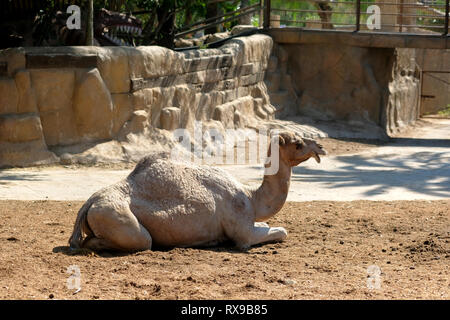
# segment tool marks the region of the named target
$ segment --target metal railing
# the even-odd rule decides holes
[[[306,29],[328,29],[369,32],[373,31],[390,32],[404,32],[416,34],[438,34],[446,36],[449,34],[449,0],[344,0],[290,0],[286,1],[266,0],[264,4],[264,27],[277,27],[281,28],[294,26]]]
[[[262,20],[263,0],[259,0],[259,1],[253,4],[243,7],[239,8],[236,10],[224,13],[219,15],[195,22],[189,25],[182,28],[178,29],[176,35],[175,33],[175,38],[180,38],[187,35],[192,35],[199,31],[202,31],[212,27],[218,26],[222,26],[227,23],[237,21],[241,18],[245,16],[252,16],[256,15],[259,16],[260,23]],[[226,2],[226,0],[222,1],[221,0],[215,2]]]
[[[199,21],[179,29],[175,36],[177,38],[216,26],[226,24],[224,23],[235,21],[242,17],[252,15],[256,13],[260,14],[263,7],[262,0],[259,0],[259,2],[245,7],[240,8],[234,11],[229,12],[206,19]]]
[[[247,1],[248,5],[238,6],[236,10],[227,10],[219,9],[218,5],[229,4],[234,8],[239,1],[233,0],[208,0],[204,2],[204,6],[212,5],[216,5],[216,15],[212,16],[208,16],[204,19],[196,20],[187,24],[183,23],[179,27],[176,22],[172,34],[174,40],[182,38],[186,40],[201,39],[205,35],[218,32],[229,31],[231,27],[240,23],[241,18],[248,17],[252,20],[256,17],[256,26],[262,26],[263,20],[263,0],[251,0]],[[137,43],[146,45],[159,44],[150,39],[160,32],[160,28],[164,25],[164,21],[160,21],[155,17],[156,9],[133,12],[133,15],[140,17],[143,15],[148,15],[150,16],[141,36],[136,37]],[[186,4],[179,7],[174,6],[170,14],[175,16],[174,20],[177,21],[178,17],[186,16],[187,8]],[[200,46],[204,47],[214,47],[231,38],[236,37],[231,35],[215,42],[208,42]],[[174,48],[176,50],[187,50],[199,47],[196,45],[193,46]],[[245,35],[253,33],[248,31],[240,35]],[[147,28],[151,31],[146,33]]]

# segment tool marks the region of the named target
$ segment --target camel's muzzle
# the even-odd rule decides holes
[[[321,161],[320,157],[318,156],[321,155],[325,155],[328,153],[323,149],[322,145],[318,145],[318,148],[315,148],[313,156],[317,163],[320,163]]]

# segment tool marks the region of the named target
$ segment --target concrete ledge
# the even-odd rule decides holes
[[[26,68],[30,69],[37,68],[92,68],[97,67],[97,55],[79,55],[64,53],[59,54],[39,53],[26,53]]]
[[[450,37],[438,35],[421,35],[404,33],[366,32],[339,31],[335,30],[326,31],[320,30],[307,30],[300,28],[272,28],[262,31],[271,36],[276,43],[285,44],[317,44],[321,43],[346,45],[358,47],[397,48],[417,48],[440,49],[450,49]]]

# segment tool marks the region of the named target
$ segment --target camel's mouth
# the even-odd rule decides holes
[[[315,152],[314,150],[313,156],[317,163],[320,163],[321,162],[321,158],[320,160],[319,154],[322,155],[326,155],[327,153],[320,144],[319,146],[318,144],[318,148],[316,148]]]
[[[318,153],[314,152],[313,156],[317,163],[320,163],[321,161],[320,157],[319,157]]]

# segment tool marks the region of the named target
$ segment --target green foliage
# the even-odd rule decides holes
[[[169,35],[188,29],[194,24],[198,27],[203,20],[214,17],[208,15],[208,3],[213,0],[93,0],[94,10],[105,8],[113,11],[131,13],[140,19],[144,28],[144,33],[142,39],[136,39],[136,44],[141,44],[146,45],[158,43]],[[39,16],[41,26],[51,24],[51,20],[55,15],[58,10],[65,12],[69,2],[65,0],[46,0]],[[213,16],[233,13],[224,17],[224,20],[239,14],[233,12],[241,8],[242,4],[248,5],[252,5],[260,2],[260,0],[250,0],[244,1],[238,0],[217,1],[211,5],[217,7],[217,13]],[[80,6],[83,14],[89,0],[73,0],[69,3]],[[235,25],[239,23],[238,19],[232,21],[228,21],[221,24],[223,29],[229,30]],[[253,14],[252,24],[259,25],[259,18],[258,14]],[[44,34],[48,31],[43,29],[41,33]]]
[[[450,104],[448,104],[446,108],[438,112],[438,115],[448,117],[450,117]]]
[[[320,17],[317,12],[307,12],[310,11],[316,11],[320,10],[319,6],[313,1],[293,1],[273,0],[272,3],[273,13],[279,15],[281,20],[280,24],[288,26],[295,26],[306,27],[306,21],[321,21]],[[356,1],[346,0],[337,0],[333,3],[328,4],[332,7],[333,12],[331,16],[331,21],[335,27],[339,27],[339,25],[354,24],[356,23],[355,10],[356,12]],[[370,3],[376,2],[373,0],[364,0],[365,3],[361,4],[361,8],[362,18]],[[303,10],[303,12],[277,10],[275,9],[298,10]]]

